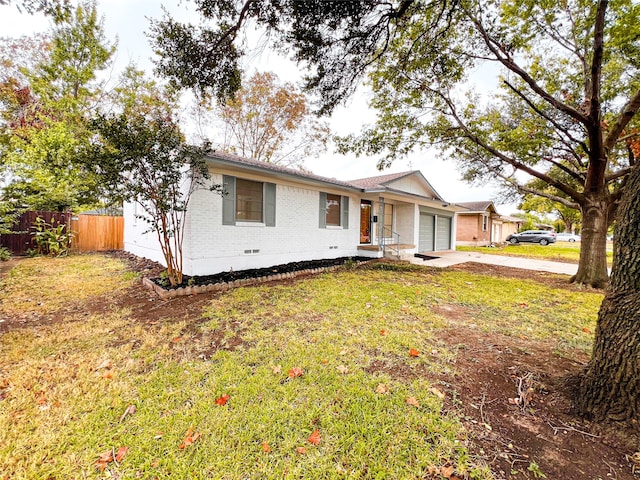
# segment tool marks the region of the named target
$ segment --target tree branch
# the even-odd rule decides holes
[[[604,147],[608,153],[618,140],[623,130],[637,113],[640,108],[640,89],[636,93],[623,108],[621,113],[616,121],[609,131],[608,135],[604,141]]]
[[[589,122],[586,116],[576,109],[558,100],[541,87],[534,79],[513,60],[511,56],[499,42],[490,36],[478,18],[472,15],[470,11],[465,10],[466,15],[473,22],[481,36],[485,44],[493,54],[499,62],[509,70],[517,75],[538,95],[544,100],[558,110],[566,114],[577,121],[586,125]]]
[[[521,162],[508,156],[485,142],[474,133],[470,131],[466,124],[461,120],[456,111],[455,106],[449,98],[442,94],[441,95],[442,100],[448,105],[450,114],[455,120],[459,128],[464,134],[463,136],[503,162],[509,164],[515,168],[543,181],[561,191],[579,203],[584,199],[583,195],[579,192],[567,185],[558,181],[542,172],[540,172]]]
[[[564,134],[572,141],[580,145],[587,154],[589,151],[588,145],[583,141],[577,139],[572,136],[568,129],[567,129],[556,121],[547,114],[538,108],[528,97],[509,82],[505,79],[504,84],[523,100],[533,111],[543,118],[550,122],[556,129],[560,131]]]

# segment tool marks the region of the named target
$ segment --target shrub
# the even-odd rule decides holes
[[[54,218],[51,224],[47,223],[43,218],[37,216],[36,220],[32,226],[34,241],[37,253],[41,255],[58,256],[63,256],[68,255],[71,245],[71,241],[73,236],[70,232],[66,232],[66,224],[57,223]]]
[[[0,261],[8,261],[11,257],[12,253],[11,252],[8,248],[4,247],[0,247]]]

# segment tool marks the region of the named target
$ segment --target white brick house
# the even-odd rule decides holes
[[[418,170],[349,181],[341,181],[228,154],[214,152],[207,159],[213,183],[222,184],[226,193],[223,197],[205,189],[194,192],[186,217],[183,272],[188,275],[209,275],[225,271],[267,267],[297,261],[314,260],[352,256],[380,257],[386,254],[400,255],[453,249],[455,242],[455,208],[442,199]],[[149,226],[134,217],[139,210],[133,202],[124,205],[124,249],[136,255],[165,263],[154,233],[144,233]]]

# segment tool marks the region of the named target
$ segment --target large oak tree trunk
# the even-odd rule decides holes
[[[599,313],[594,348],[591,361],[582,376],[576,400],[576,406],[579,412],[596,420],[612,420],[624,422],[636,428],[640,419],[640,217],[640,166],[636,166],[630,175],[622,201],[617,214],[616,241],[612,273],[609,285]]]
[[[609,283],[606,254],[606,236],[609,223],[607,218],[608,206],[606,200],[595,198],[588,198],[586,202],[582,207],[582,214],[583,218],[581,234],[581,243],[579,267],[576,275],[572,278],[572,282],[588,285],[597,288],[603,288]]]

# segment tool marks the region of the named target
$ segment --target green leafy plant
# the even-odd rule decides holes
[[[58,257],[68,255],[71,245],[71,241],[73,237],[72,233],[68,232],[65,224],[58,223],[54,218],[50,224],[40,217],[38,217],[32,226],[33,234],[33,239],[36,246],[36,250],[38,254]]]
[[[536,478],[546,478],[546,476],[540,469],[539,465],[535,462],[531,462],[527,470],[533,473],[535,479]]]
[[[11,257],[12,253],[11,252],[8,248],[4,247],[0,247],[0,261],[8,261]]]

